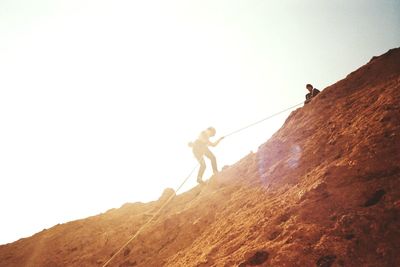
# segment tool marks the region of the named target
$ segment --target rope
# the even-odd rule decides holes
[[[177,188],[175,191],[175,194],[171,195],[167,200],[149,220],[139,228],[139,230],[115,253],[111,256],[109,260],[102,265],[102,267],[106,267],[123,249],[127,246],[142,232],[144,228],[152,222],[156,216],[158,216],[163,209],[170,203],[177,193],[183,186],[191,176],[197,167],[196,165],[189,174],[184,180]],[[297,104],[278,112],[268,116],[260,120],[238,129],[225,135],[224,138],[231,136],[251,127],[252,127],[265,121],[281,114],[285,112],[303,104],[303,102]],[[208,185],[209,180],[205,187],[200,191],[199,195],[194,198],[191,202],[199,197]]]
[[[185,179],[178,187],[175,191],[175,194],[172,194],[167,200],[158,210],[145,224],[141,226],[137,232],[115,253],[112,256],[102,267],[106,267],[121,251],[139,235],[147,225],[151,223],[157,215],[161,214],[160,213],[169,203],[175,197],[177,193],[183,186],[191,176],[197,167],[197,165],[196,165]]]
[[[244,127],[238,129],[225,135],[224,138],[227,137],[231,136],[240,132],[244,130],[254,126],[272,118],[281,114],[285,112],[303,104],[303,102],[299,103],[283,110],[268,116],[260,120],[250,124]]]

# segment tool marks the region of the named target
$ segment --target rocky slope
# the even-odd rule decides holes
[[[374,58],[367,64],[335,84],[326,88],[309,104],[291,113],[281,129],[255,153],[250,154],[234,165],[226,167],[203,191],[198,187],[175,197],[166,207],[109,265],[122,267],[137,266],[271,266],[400,266],[400,207],[395,204],[400,198],[400,49],[394,49],[381,56]],[[128,204],[100,215],[56,226],[11,244],[0,246],[0,266],[8,267],[17,266],[51,267],[66,266],[101,266],[153,215],[171,193],[167,191],[157,202]]]

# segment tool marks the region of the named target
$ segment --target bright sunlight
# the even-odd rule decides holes
[[[54,1],[41,0],[33,2],[21,0],[0,2],[0,119],[1,201],[2,213],[0,243],[11,242],[56,224],[96,214],[129,202],[156,200],[167,186],[175,189],[197,163],[187,143],[196,139],[200,132],[210,126],[216,127],[216,138],[305,100],[305,84],[309,82],[322,89],[369,60],[370,55],[377,55],[398,44],[400,34],[382,36],[380,29],[398,21],[390,4],[375,7],[374,1],[362,1],[364,9],[357,9],[354,4],[340,5],[334,1],[323,5],[318,1],[306,1],[303,5],[296,1],[107,1],[90,0]],[[220,168],[233,164],[251,151],[255,152],[282,124],[290,111],[225,139],[214,150]],[[336,42],[343,31],[354,31],[342,42]],[[194,174],[183,190],[197,185]],[[332,8],[337,10],[337,17],[325,17]],[[211,168],[208,161],[205,179],[211,175]],[[326,33],[334,24],[338,31]]]

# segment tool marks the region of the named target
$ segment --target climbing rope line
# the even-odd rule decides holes
[[[231,136],[240,132],[244,130],[254,126],[272,118],[281,114],[294,108],[299,106],[303,104],[303,102],[297,104],[287,108],[283,110],[268,116],[260,120],[243,127],[236,130],[225,135],[224,136],[225,138]]]
[[[303,102],[301,102],[297,104],[287,108],[281,111],[275,113],[264,118],[260,120],[243,127],[236,130],[232,132],[225,135],[224,138],[227,137],[231,136],[244,130],[261,123],[265,121],[281,114],[294,108],[299,106],[303,104]],[[205,186],[204,184],[204,188],[201,189],[198,195],[197,195],[185,205],[184,210],[186,210],[189,205],[193,202],[197,200],[202,196],[204,191],[206,191],[209,185],[211,178],[208,180],[207,180]]]
[[[186,210],[189,205],[193,202],[198,199],[200,199],[200,198],[203,194],[203,192],[207,190],[209,186],[210,180],[213,178],[209,178],[206,182],[205,180],[205,184],[202,185],[202,187],[197,195],[192,199],[185,204],[183,210]]]
[[[142,232],[144,228],[152,222],[156,216],[158,216],[163,209],[167,206],[176,195],[177,193],[183,186],[191,176],[197,167],[197,165],[196,165],[185,179],[177,188],[175,191],[175,193],[170,196],[158,210],[146,223],[142,225],[136,233],[116,252],[112,255],[110,259],[106,262],[104,264],[102,267],[106,267],[125,247],[130,243]]]
[[[152,222],[161,212],[172,200],[177,194],[178,192],[190,178],[197,167],[196,165],[189,174],[180,185],[176,189],[174,194],[172,194],[149,220],[139,228],[133,236],[110,257],[110,259],[103,264],[102,267],[107,267],[110,262],[127,246],[142,232],[144,228]],[[251,127],[252,127],[265,121],[281,114],[303,104],[303,102],[297,104],[278,112],[268,116],[260,120],[238,129],[225,135],[224,138],[231,136]],[[205,187],[200,191],[198,196],[191,200],[190,203],[200,197],[205,189],[207,188],[210,181],[207,181]]]

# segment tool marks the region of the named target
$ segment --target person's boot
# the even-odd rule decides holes
[[[198,176],[197,181],[198,183],[202,185],[203,183],[204,185],[204,181],[199,177]]]

